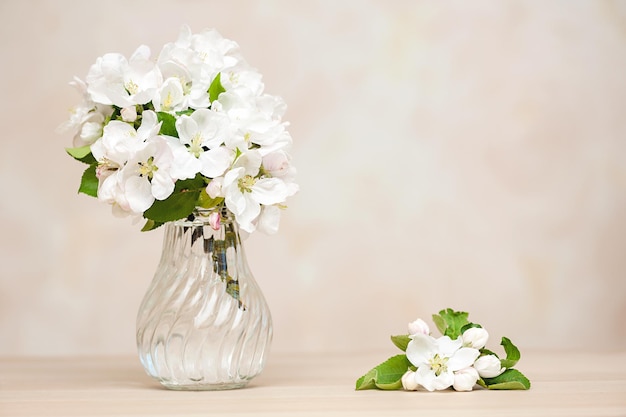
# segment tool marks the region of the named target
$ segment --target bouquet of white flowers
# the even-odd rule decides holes
[[[142,230],[150,230],[165,223],[190,216],[197,208],[216,209],[212,224],[219,225],[219,214],[224,206],[233,214],[240,228],[248,232],[259,230],[268,233],[277,232],[281,209],[285,207],[285,200],[298,191],[289,151],[292,140],[282,119],[286,106],[280,98],[263,93],[264,85],[260,74],[244,61],[235,42],[224,38],[213,29],[194,35],[185,25],[176,42],[165,44],[155,61],[150,59],[150,49],[142,44],[129,59],[118,53],[109,53],[97,59],[88,72],[85,82],[76,77],[72,83],[83,95],[83,102],[72,110],[70,119],[61,128],[75,132],[73,147],[66,149],[71,156],[88,165],[82,177],[79,191],[112,205],[114,214],[143,217],[148,220]]]

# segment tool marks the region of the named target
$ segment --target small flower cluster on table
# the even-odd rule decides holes
[[[519,371],[513,368],[519,360],[521,355],[517,347],[506,337],[501,338],[501,344],[507,357],[501,359],[498,355],[486,348],[489,337],[488,333],[482,326],[468,321],[468,313],[446,309],[433,316],[433,320],[442,336],[436,338],[432,336],[428,324],[420,319],[408,324],[408,335],[392,336],[392,342],[405,353],[392,357],[374,368],[357,380],[356,390],[373,389],[393,390],[402,389],[413,391],[419,390],[434,391],[452,388],[457,391],[472,391],[477,385],[484,388],[505,390],[512,389],[530,389],[530,381]]]
[[[258,229],[271,234],[278,229],[279,216],[287,198],[298,191],[289,151],[292,141],[282,117],[286,109],[283,99],[265,93],[261,75],[243,59],[235,42],[224,38],[214,29],[195,34],[184,25],[177,40],[164,46],[154,61],[147,46],[141,45],[129,59],[118,53],[107,53],[92,64],[85,81],[75,78],[73,84],[83,96],[82,103],[72,109],[70,118],[60,129],[74,132],[74,147],[66,149],[72,157],[89,165],[82,177],[79,191],[112,205],[114,215],[144,217],[147,221],[144,230],[150,230],[164,223],[188,217],[197,207],[208,209],[227,206],[243,231],[252,232]]]

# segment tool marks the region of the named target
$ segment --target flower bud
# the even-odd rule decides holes
[[[484,348],[487,342],[488,338],[488,332],[483,328],[477,327],[473,327],[466,330],[462,335],[463,346],[467,347],[471,347],[476,349],[480,349]]]
[[[135,122],[137,118],[137,114],[135,106],[130,106],[122,109],[121,108],[120,114],[121,116],[123,121],[133,123],[131,122]]]
[[[209,214],[208,218],[209,224],[213,230],[219,230],[221,226],[221,217],[219,212],[215,211]]]
[[[428,335],[430,334],[429,326],[422,319],[418,319],[408,324],[408,327],[409,335],[421,334]]]
[[[419,385],[416,381],[415,376],[415,372],[410,370],[408,370],[402,377],[401,379],[402,385],[405,390],[413,391],[417,390]]]
[[[92,143],[102,136],[103,128],[102,123],[92,122],[87,122],[82,125],[80,132],[80,137],[85,143],[90,144]]]
[[[454,377],[453,388],[457,391],[471,391],[476,383],[479,377],[478,371],[472,367],[468,367],[455,372]]]
[[[222,196],[222,186],[223,178],[220,177],[212,179],[209,183],[206,188],[206,191],[210,198],[214,199]]]
[[[475,361],[474,366],[480,376],[484,378],[492,378],[497,376],[504,372],[505,368],[501,366],[500,360],[494,355],[485,355],[480,357]]]

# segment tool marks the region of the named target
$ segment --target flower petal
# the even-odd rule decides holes
[[[472,348],[462,348],[457,351],[450,358],[448,362],[448,368],[452,371],[456,371],[472,366],[480,354],[479,350]]]
[[[430,359],[437,353],[437,344],[435,339],[429,335],[421,334],[412,335],[412,339],[409,343],[406,350],[406,355],[409,360],[414,366],[418,367],[423,364],[427,364]]]
[[[288,195],[288,189],[283,180],[276,178],[264,178],[257,181],[252,188],[251,192],[252,196],[259,204],[270,205],[284,202]]]
[[[450,339],[451,338],[447,336],[443,336],[437,339],[437,344],[439,352],[444,356],[449,357],[453,355],[462,345],[462,342],[460,338],[454,340]]]
[[[214,178],[222,175],[230,166],[234,157],[234,155],[232,151],[224,147],[218,147],[204,152],[200,155],[199,160],[202,166],[200,172],[209,178]]]
[[[125,187],[125,195],[132,212],[137,213],[142,213],[150,207],[154,201],[154,196],[152,195],[150,182],[144,177],[132,176],[126,180],[124,187]]]
[[[429,391],[441,390],[449,388],[454,383],[454,376],[452,372],[442,372],[438,377],[428,364],[424,364],[418,368],[415,374],[415,381]]]

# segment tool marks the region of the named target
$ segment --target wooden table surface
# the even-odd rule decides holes
[[[354,381],[372,367],[396,352],[373,353],[316,353],[280,355],[272,352],[265,371],[244,389],[213,392],[179,392],[166,390],[146,376],[136,357],[0,358],[0,416],[177,416],[357,416],[361,417],[412,416],[530,416],[534,417],[547,416],[626,416],[626,352],[597,353],[571,352],[524,352],[518,367],[533,382],[530,391],[490,391],[454,392],[354,391]]]

